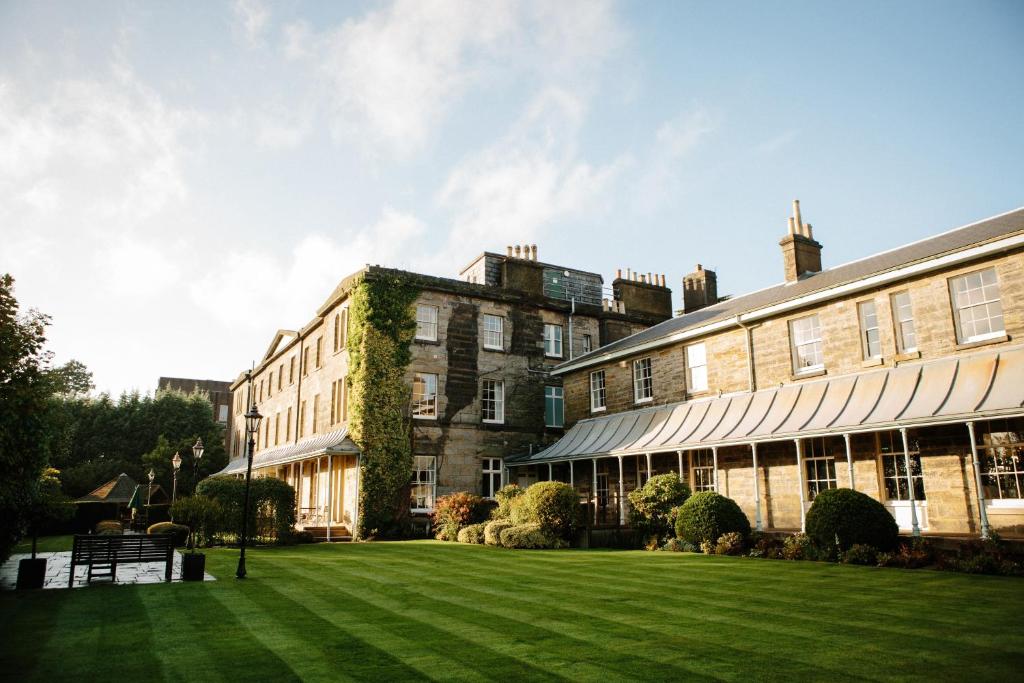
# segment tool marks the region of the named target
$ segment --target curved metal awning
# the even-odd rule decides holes
[[[761,390],[752,394],[740,394],[646,408],[578,421],[556,444],[532,455],[511,456],[505,462],[510,466],[639,453],[682,450],[907,427],[1010,416],[1024,415],[1024,345],[1010,348]]]
[[[262,451],[256,454],[253,463],[253,470],[286,464],[322,455],[358,454],[359,450],[355,443],[347,436],[348,432],[347,427],[343,429],[315,436],[297,443]],[[230,461],[228,465],[213,476],[241,474],[246,471],[246,457],[240,457]]]

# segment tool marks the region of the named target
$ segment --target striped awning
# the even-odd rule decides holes
[[[347,436],[347,428],[315,436],[297,443],[257,452],[253,462],[253,470],[286,464],[322,455],[358,454],[359,450],[355,443]],[[246,469],[246,457],[232,459],[225,468],[213,476],[243,474]]]
[[[1019,347],[782,386],[754,392],[659,406],[578,421],[556,444],[532,455],[513,456],[505,460],[510,466],[613,455],[669,451],[926,425],[1024,414],[1024,347]]]

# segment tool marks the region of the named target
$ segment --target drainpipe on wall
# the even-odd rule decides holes
[[[735,323],[745,331],[746,341],[746,355],[748,375],[748,380],[749,392],[753,393],[756,389],[756,379],[753,358],[752,327],[742,323],[739,316],[736,316]]]
[[[301,396],[303,369],[304,337],[299,336],[298,363],[298,379],[296,393],[295,415],[294,436],[293,443],[297,443],[299,438],[299,425],[300,421],[303,417],[300,412],[301,404]]]

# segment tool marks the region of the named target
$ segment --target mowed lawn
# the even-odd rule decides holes
[[[544,680],[819,679],[1019,680],[1024,667],[1024,579],[640,551],[510,551],[489,547],[419,541],[395,543],[345,544],[256,549],[248,557],[250,579],[233,579],[237,550],[208,551],[208,570],[220,580],[201,584],[109,586],[0,595],[0,675],[13,680],[418,680]]]

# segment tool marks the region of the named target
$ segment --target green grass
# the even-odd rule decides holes
[[[62,535],[56,536],[39,537],[37,545],[37,552],[52,552],[71,551],[73,542],[73,535]],[[31,553],[32,541],[28,538],[17,544],[12,552],[16,554],[19,553]]]
[[[823,679],[1015,680],[1024,661],[1024,581],[1019,579],[671,553],[597,551],[519,551],[425,541],[397,543],[317,545],[254,550],[248,557],[249,580],[233,579],[237,550],[208,551],[207,569],[220,580],[201,584],[118,586],[0,595],[0,676],[18,680],[411,680],[538,680]]]

